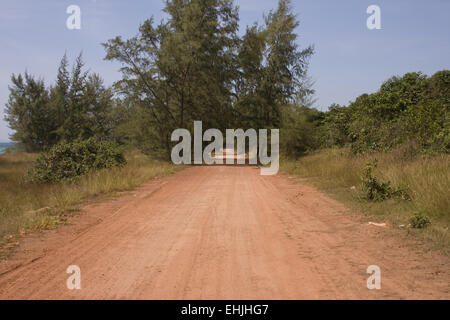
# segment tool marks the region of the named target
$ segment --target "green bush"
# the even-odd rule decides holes
[[[411,227],[420,229],[424,228],[430,224],[431,224],[431,221],[429,217],[424,214],[420,212],[419,212],[415,214],[410,218]]]
[[[367,200],[376,201],[381,201],[386,199],[390,197],[391,187],[389,182],[380,182],[373,174],[373,170],[377,165],[376,159],[373,163],[367,163],[365,169],[364,167],[363,173],[361,177],[362,183],[362,189]]]
[[[62,142],[56,145],[46,152],[40,154],[34,166],[28,173],[31,181],[40,183],[47,182],[74,181],[78,177],[92,171],[120,166],[123,166],[126,162],[121,149],[117,144],[105,141],[99,141],[93,138],[85,140],[76,140],[72,142]]]
[[[378,162],[376,158],[373,162],[367,163],[365,168],[363,169],[363,173],[361,177],[362,183],[362,189],[364,193],[364,198],[371,201],[382,201],[393,197],[398,198],[405,200],[412,200],[408,194],[405,190],[398,188],[392,187],[390,181],[384,182],[377,179],[373,174],[373,170],[377,167]]]
[[[347,106],[342,106],[331,105],[328,111],[323,114],[324,120],[322,124],[325,137],[322,142],[322,147],[341,146],[349,144],[354,154],[363,154],[382,151],[389,151],[401,148],[404,144],[416,146],[415,153],[431,154],[450,153],[450,70],[442,70],[429,77],[419,72],[408,73],[401,77],[394,76],[383,83],[379,90],[371,94],[362,94]]]

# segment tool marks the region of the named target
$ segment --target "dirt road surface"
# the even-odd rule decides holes
[[[450,266],[449,259],[401,237],[397,229],[369,225],[350,213],[344,206],[305,184],[297,183],[285,176],[260,176],[258,168],[247,166],[199,166],[189,168],[170,177],[153,181],[116,199],[87,206],[71,220],[71,224],[45,234],[26,238],[21,244],[18,253],[8,260],[0,263],[0,298],[7,299],[214,299],[349,299],[450,298]],[[69,265],[78,265],[81,270],[81,290],[69,290],[66,286],[67,275],[66,270]],[[365,272],[370,264],[381,267],[381,290],[369,290],[365,284],[369,275]]]

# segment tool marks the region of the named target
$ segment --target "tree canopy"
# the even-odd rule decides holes
[[[417,71],[387,79],[376,92],[359,96],[347,106],[332,104],[324,113],[313,108],[313,84],[308,75],[308,63],[314,52],[313,46],[301,44],[298,36],[300,25],[289,0],[280,0],[277,7],[266,15],[261,24],[255,23],[239,33],[239,12],[232,0],[166,0],[164,10],[167,18],[157,24],[152,16],[140,25],[135,36],[125,40],[118,36],[103,43],[106,53],[105,59],[120,62],[122,78],[111,87],[106,87],[98,74],[86,72],[80,53],[71,70],[65,54],[60,63],[55,84],[47,87],[42,79],[38,79],[28,73],[12,75],[9,100],[6,106],[5,119],[14,131],[12,139],[25,147],[27,151],[42,151],[62,141],[68,142],[94,137],[100,140],[109,140],[139,148],[146,153],[158,157],[169,157],[172,146],[171,133],[178,128],[186,128],[192,132],[194,121],[202,120],[204,128],[216,128],[224,132],[226,128],[280,129],[282,152],[290,156],[297,156],[317,148],[350,146],[354,153],[390,150],[401,145],[409,145],[417,152],[450,152],[450,70],[441,70],[430,77]]]

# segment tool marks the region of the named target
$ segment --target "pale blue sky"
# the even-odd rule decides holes
[[[362,93],[375,91],[383,81],[394,75],[399,75],[412,71],[422,71],[429,75],[439,70],[450,69],[450,20],[448,16],[450,9],[450,1],[446,0],[394,0],[293,0],[292,4],[301,23],[299,29],[299,44],[304,47],[310,44],[315,45],[316,53],[311,60],[309,74],[315,82],[316,98],[316,107],[323,110],[332,102],[346,104]],[[130,37],[135,34],[140,23],[153,14],[158,22],[162,17],[163,0],[41,0],[0,0],[0,141],[8,141],[8,136],[11,132],[3,120],[3,110],[9,94],[8,88],[11,73],[23,73],[25,69],[37,76],[43,77],[47,84],[53,83],[60,58],[66,51],[72,63],[78,53],[82,50],[87,67],[101,74],[107,84],[111,84],[120,78],[119,64],[103,60],[104,51],[100,43],[117,35]],[[262,15],[277,6],[277,0],[236,0],[240,8],[241,30],[255,21],[262,22]],[[67,30],[66,25],[66,8],[72,4],[80,5],[82,15],[81,30]],[[371,3],[381,7],[382,30],[368,30],[366,26],[366,9]]]

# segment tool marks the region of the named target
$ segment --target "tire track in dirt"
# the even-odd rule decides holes
[[[23,242],[19,251],[11,260],[0,262],[0,298],[11,299],[123,299],[345,299],[450,298],[450,269],[449,258],[424,249],[410,240],[402,239],[395,229],[370,226],[359,221],[357,216],[352,216],[345,207],[309,186],[293,183],[283,176],[260,176],[257,168],[249,166],[196,166],[180,172],[171,177],[149,183],[131,193],[110,201],[88,206],[72,220],[73,224],[39,237],[32,237]],[[82,290],[68,290],[66,286],[66,268],[73,263],[81,268]],[[382,290],[368,290],[366,268],[372,264],[380,266],[382,275]]]

